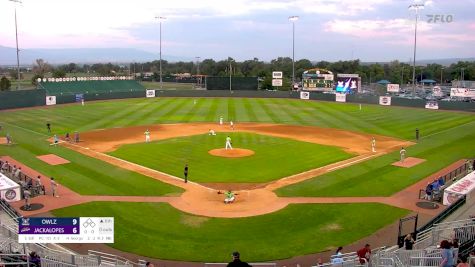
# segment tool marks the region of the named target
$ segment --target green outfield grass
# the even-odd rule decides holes
[[[440,169],[460,159],[467,158],[473,158],[475,155],[475,121],[434,135],[423,138],[417,145],[407,148],[408,156],[426,159],[423,163],[410,168],[402,168],[390,165],[399,159],[399,151],[384,156],[339,170],[296,184],[277,190],[278,195],[285,196],[388,196],[400,191],[421,179],[430,175]]]
[[[218,133],[215,137],[207,134],[188,137],[173,138],[154,142],[124,145],[110,154],[114,156],[176,176],[183,177],[183,169],[185,162],[190,166],[189,179],[198,182],[241,182],[252,183],[267,182],[315,168],[352,157],[353,156],[336,147],[326,146],[283,138],[279,138],[248,133]],[[233,147],[253,150],[255,154],[251,156],[239,158],[227,158],[212,156],[207,152],[212,149],[223,148],[227,135],[232,138]]]
[[[198,99],[196,106],[193,98],[156,98],[154,99],[133,99],[86,103],[85,107],[78,105],[68,105],[52,107],[1,112],[0,122],[4,127],[2,135],[9,131],[19,144],[13,147],[0,146],[0,155],[11,155],[50,176],[55,174],[62,183],[81,193],[88,194],[148,194],[177,193],[178,189],[160,184],[164,191],[151,189],[148,182],[160,183],[139,175],[147,182],[136,182],[133,188],[126,183],[122,185],[122,181],[132,182],[128,178],[130,173],[64,148],[53,149],[47,145],[45,122],[50,120],[54,132],[61,134],[78,130],[82,132],[96,129],[165,123],[217,121],[221,115],[227,120],[231,119],[238,123],[245,121],[264,122],[315,126],[344,129],[361,132],[385,135],[410,140],[414,138],[414,128],[419,127],[423,138],[421,143],[408,149],[409,155],[429,159],[426,163],[408,170],[387,165],[397,159],[397,152],[390,155],[375,159],[319,177],[306,183],[282,189],[278,193],[284,195],[324,195],[328,196],[375,195],[390,195],[459,159],[467,157],[475,157],[475,151],[470,150],[473,145],[475,129],[475,118],[474,114],[395,107],[386,107],[375,105],[363,105],[361,112],[357,104],[349,104],[281,99],[213,98]],[[73,165],[49,166],[35,159],[35,155],[54,153],[74,161]],[[176,168],[182,169],[182,162],[178,162]]]
[[[263,261],[280,259],[332,249],[340,245],[351,243],[371,234],[385,225],[389,224],[408,213],[408,211],[380,204],[328,204],[324,205],[310,204],[293,205],[274,213],[255,217],[226,219],[201,217],[180,212],[167,204],[159,203],[115,203],[95,202],[53,211],[54,215],[63,217],[94,216],[115,216],[115,242],[111,247],[145,256],[163,259],[208,262],[229,262],[230,253],[238,250],[246,261]]]

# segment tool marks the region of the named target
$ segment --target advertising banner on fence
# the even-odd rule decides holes
[[[283,84],[283,80],[281,79],[272,79],[272,86],[279,87],[281,87]]]
[[[399,93],[400,89],[400,88],[399,84],[387,84],[387,92],[395,93]]]
[[[146,97],[148,98],[152,98],[156,96],[155,94],[155,90],[146,90]]]
[[[439,109],[438,102],[436,101],[427,101],[425,107],[427,109]]]
[[[46,96],[46,105],[56,105],[56,96]]]
[[[335,96],[335,101],[338,102],[346,102],[346,94],[344,93],[336,93]]]
[[[380,96],[379,100],[379,104],[382,105],[387,105],[387,106],[391,105],[391,97],[385,96]]]
[[[475,89],[463,88],[451,88],[450,96],[453,97],[462,97],[475,99]]]
[[[301,91],[300,94],[300,99],[309,100],[310,98],[310,93],[308,92]]]
[[[451,185],[444,190],[443,199],[443,204],[445,205],[449,205],[453,203],[463,196],[464,195],[470,195],[475,188],[475,170]]]
[[[20,185],[16,183],[4,175],[0,173],[0,193],[1,199],[3,199],[7,201],[8,202],[13,202],[21,200]]]
[[[435,97],[443,97],[444,95],[442,90],[441,87],[437,86],[434,86],[432,90],[432,95]]]

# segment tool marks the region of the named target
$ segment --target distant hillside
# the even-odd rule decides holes
[[[152,53],[136,49],[122,48],[82,48],[78,49],[22,49],[20,52],[20,65],[31,65],[36,59],[41,58],[51,64],[63,64],[72,62],[77,63],[102,63],[145,62],[159,59],[159,55]],[[16,65],[16,55],[15,48],[0,46],[0,65]],[[192,59],[163,55],[163,59],[171,62],[182,61],[191,61]]]
[[[21,49],[20,54],[20,65],[25,66],[32,65],[36,59],[41,58],[51,64],[64,64],[73,62],[80,64],[85,63],[89,64],[94,63],[119,63],[142,62],[147,62],[160,59],[158,54],[131,48],[80,48],[78,49]],[[0,46],[0,65],[7,66],[16,65],[16,55],[15,48]],[[459,61],[475,61],[475,58],[450,58],[446,59],[426,59],[417,61],[417,65],[424,65],[434,63],[448,66]],[[195,60],[191,58],[167,55],[163,55],[163,59],[172,62],[184,61],[189,62]],[[364,64],[378,63],[383,64],[389,62],[361,62]]]
[[[428,59],[416,60],[416,65],[438,64],[445,66],[448,66],[452,64],[456,63],[460,61],[466,61],[475,62],[475,58],[446,58],[444,59]],[[388,62],[361,62],[361,64],[366,65],[377,63],[381,64],[390,63]],[[406,62],[403,63],[408,63],[412,65],[412,61],[410,62]]]

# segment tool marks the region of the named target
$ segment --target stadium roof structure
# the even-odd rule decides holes
[[[386,80],[381,80],[376,82],[378,83],[376,84],[380,84],[385,85],[392,83],[390,81]]]
[[[435,80],[429,79],[425,79],[421,80],[421,83],[431,84],[435,84],[437,82]]]

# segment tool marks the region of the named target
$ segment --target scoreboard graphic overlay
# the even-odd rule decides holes
[[[21,218],[19,222],[18,235],[19,243],[114,243],[114,217],[87,217],[65,218],[49,218],[31,217],[29,218]]]

